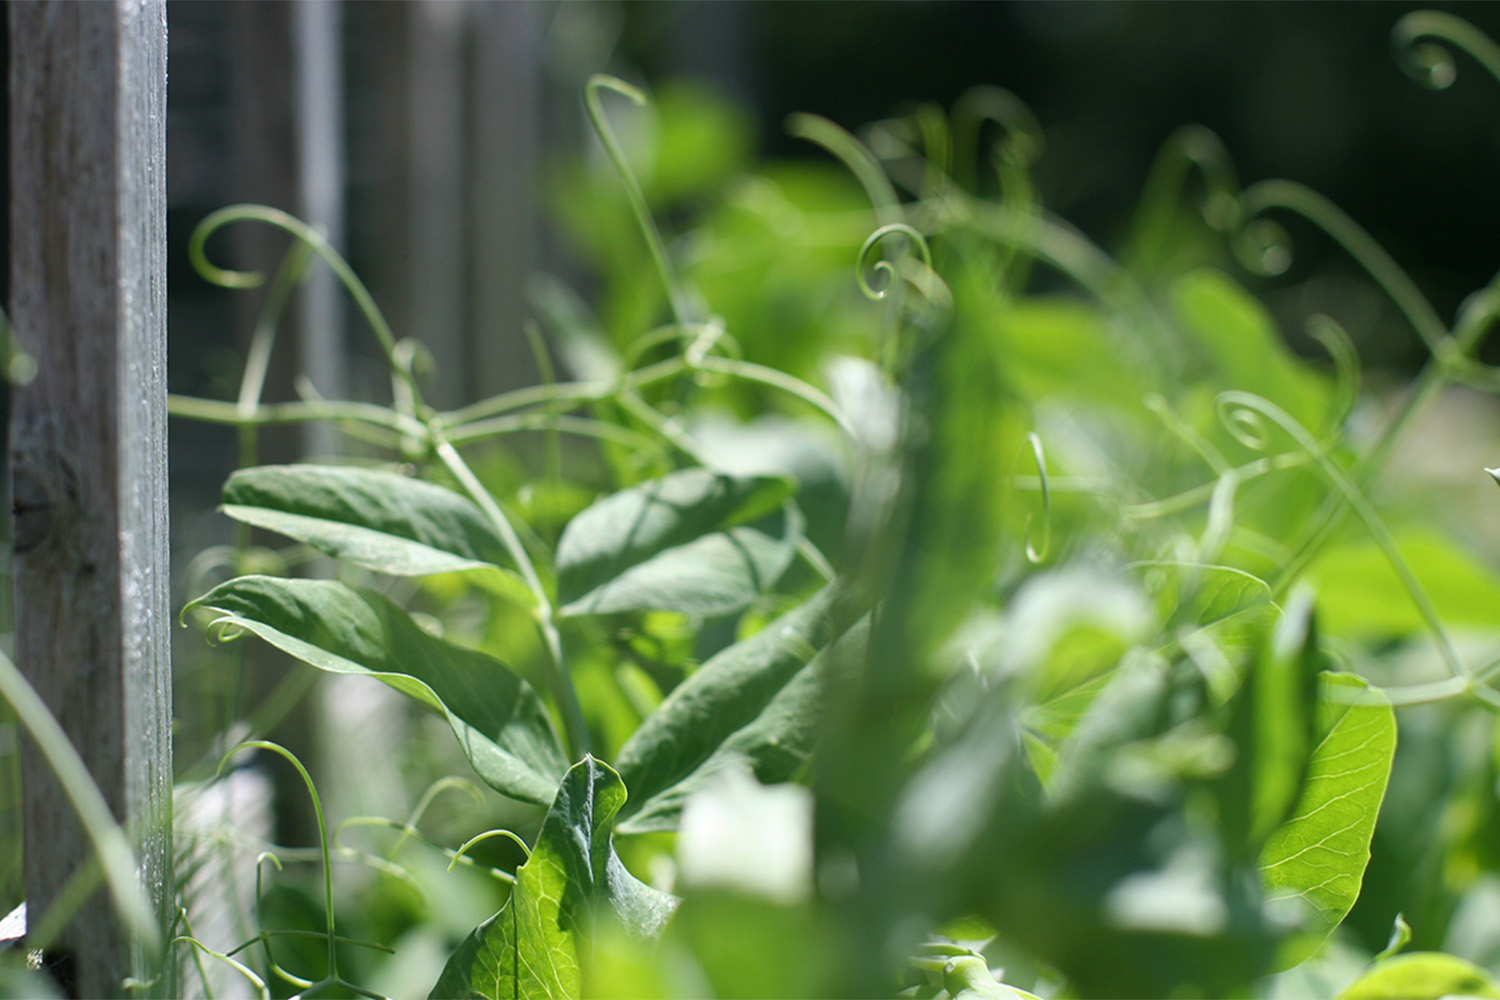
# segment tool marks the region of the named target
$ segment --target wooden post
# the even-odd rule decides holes
[[[17,0],[9,6],[11,32],[12,316],[17,335],[39,364],[35,381],[13,395],[11,454],[16,522],[16,660],[78,749],[117,817],[133,835],[147,892],[164,915],[171,897],[171,781],[165,386],[165,90],[166,18],[163,0],[74,3],[63,0]],[[90,854],[75,818],[37,754],[23,755],[25,874],[30,919],[37,922]],[[51,958],[67,989],[79,996],[119,996],[125,976],[155,975],[115,921],[107,896],[99,892],[78,908]]]

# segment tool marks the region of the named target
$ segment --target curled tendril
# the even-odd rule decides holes
[[[1357,351],[1352,340],[1342,326],[1325,314],[1314,314],[1306,320],[1307,332],[1325,348],[1334,364],[1338,389],[1337,403],[1330,418],[1329,427],[1325,443],[1330,445],[1340,434],[1357,401],[1360,385],[1360,367]]]
[[[237,204],[215,211],[201,221],[190,238],[188,252],[193,267],[205,280],[225,288],[244,289],[259,287],[266,278],[261,272],[235,270],[219,267],[208,260],[206,242],[218,230],[232,223],[243,221],[256,221],[283,230],[327,263],[350,296],[383,350],[387,363],[396,374],[407,382],[414,399],[420,400],[421,396],[410,373],[399,361],[396,339],[388,323],[366,287],[346,260],[317,228],[283,211],[263,205]]]
[[[1035,461],[1039,479],[1042,504],[1042,540],[1039,546],[1033,543],[1032,529],[1035,517],[1034,513],[1027,515],[1025,535],[1025,550],[1028,561],[1035,565],[1040,565],[1045,562],[1050,551],[1052,532],[1052,507],[1050,486],[1044,450],[1040,437],[1034,432],[1029,432],[1026,438]]]
[[[448,869],[450,873],[458,863],[465,858],[469,849],[481,842],[497,837],[509,840],[521,848],[524,857],[530,858],[530,848],[518,835],[511,831],[503,829],[493,829],[477,835],[471,838],[454,851]]]
[[[1283,409],[1261,396],[1238,390],[1227,390],[1218,394],[1215,400],[1216,410],[1222,415],[1245,413],[1256,414],[1262,421],[1275,425],[1313,459],[1313,465],[1361,521],[1395,573],[1436,642],[1440,654],[1453,677],[1467,678],[1468,671],[1430,597],[1401,551],[1390,531],[1368,498],[1306,428]]]
[[[1500,82],[1500,46],[1469,22],[1454,15],[1436,11],[1416,11],[1403,16],[1393,28],[1391,39],[1395,61],[1405,73],[1422,85],[1434,90],[1445,90],[1456,80],[1457,68],[1451,52],[1442,44],[1420,41],[1424,38],[1436,39],[1466,52],[1484,67],[1496,80]]]
[[[314,808],[320,842],[324,881],[324,901],[326,913],[326,930],[329,968],[328,980],[339,980],[337,969],[336,938],[329,839],[329,835],[321,800],[311,776],[296,755],[281,745],[265,740],[250,740],[238,744],[225,753],[220,762],[219,769],[220,773],[235,754],[247,749],[260,749],[276,754],[291,764],[301,777],[309,794]],[[281,863],[273,858],[279,870]]]
[[[234,641],[246,634],[247,630],[242,622],[234,618],[226,617],[215,620],[208,626],[207,633],[209,641],[214,644],[222,644]]]
[[[953,125],[956,162],[968,166],[977,160],[981,131],[985,122],[992,122],[1002,129],[1006,135],[996,145],[997,157],[1026,167],[1036,161],[1045,149],[1045,134],[1034,114],[1026,103],[1009,90],[989,85],[982,85],[966,90],[953,106]]]
[[[898,222],[901,217],[900,202],[893,187],[870,150],[846,130],[828,119],[805,113],[794,113],[786,119],[785,127],[788,134],[820,146],[842,162],[863,188],[874,209],[877,219],[886,224]]]
[[[690,309],[681,285],[673,269],[659,230],[651,214],[642,189],[603,111],[600,90],[608,90],[623,96],[639,107],[645,106],[649,100],[641,90],[613,76],[597,74],[590,78],[585,87],[585,104],[588,115],[599,139],[621,179],[633,212],[647,243],[669,301],[674,319],[680,324],[688,321]]]
[[[898,268],[888,260],[869,261],[871,256],[880,243],[893,234],[899,233],[907,237],[911,244],[915,246],[925,268],[931,272],[931,251],[926,239],[919,231],[907,224],[896,222],[880,226],[865,240],[858,253],[856,277],[861,291],[871,300],[878,301],[887,297],[898,282]],[[866,276],[866,271],[883,276],[884,280],[877,289]]]
[[[1231,245],[1236,257],[1247,270],[1264,277],[1275,277],[1285,273],[1293,262],[1293,247],[1291,239],[1285,228],[1271,219],[1253,219],[1234,232]]]
[[[1192,170],[1201,177],[1204,192],[1198,208],[1204,220],[1216,232],[1239,234],[1241,221],[1240,186],[1237,174],[1227,150],[1217,135],[1203,126],[1189,125],[1176,130],[1163,144],[1152,165],[1132,227],[1134,247],[1132,256],[1144,264],[1151,264],[1159,258],[1168,236],[1171,219]],[[1263,264],[1251,269],[1260,270]]]
[[[1247,404],[1242,400],[1228,398],[1228,394],[1222,394],[1215,401],[1216,411],[1221,423],[1234,439],[1249,450],[1257,452],[1263,451],[1270,445],[1270,431],[1266,417],[1260,409]],[[1256,396],[1255,400],[1270,405],[1263,398]]]
[[[1306,219],[1336,243],[1364,270],[1400,311],[1434,357],[1443,357],[1447,350],[1447,327],[1410,277],[1372,236],[1329,200],[1306,186],[1285,180],[1271,180],[1258,183],[1245,190],[1242,201],[1245,220],[1244,236],[1257,239],[1256,227],[1274,223],[1260,217],[1272,210],[1287,211]],[[1290,260],[1288,245],[1283,237],[1279,242]],[[1264,243],[1267,247],[1279,244],[1275,240]]]

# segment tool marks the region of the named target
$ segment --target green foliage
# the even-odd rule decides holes
[[[372,675],[445,716],[478,775],[500,792],[537,804],[549,803],[568,764],[550,719],[533,689],[494,658],[445,642],[427,633],[400,608],[371,590],[354,590],[338,582],[250,576],[229,581],[188,605],[185,612],[201,607],[217,613],[216,625],[243,629],[315,667],[335,673]]]
[[[794,506],[782,506],[792,487],[786,480],[767,477],[735,477],[689,468],[602,498],[568,522],[557,549],[558,596],[563,616],[669,609],[693,616],[717,616],[743,609],[779,578],[793,559],[802,521]],[[772,521],[763,528],[749,525],[768,517]]]
[[[659,934],[677,901],[636,880],[622,865],[611,843],[613,823],[627,795],[618,775],[607,766],[587,756],[565,775],[526,863],[519,868],[510,898],[499,912],[479,926],[452,956],[432,991],[433,998],[547,998],[553,1000],[580,995],[580,953],[586,953],[588,936],[599,919],[614,919],[631,934],[647,940]]]
[[[1041,132],[1012,95],[983,90],[948,116],[928,105],[856,137],[819,118],[790,123],[850,171],[775,164],[750,176],[734,113],[686,91],[652,109],[632,86],[596,77],[586,100],[618,178],[560,170],[558,205],[602,277],[600,318],[553,285],[538,307],[559,353],[578,377],[435,414],[400,349],[387,351],[399,391],[394,405],[173,402],[178,414],[252,427],[290,414],[397,437],[355,465],[242,469],[225,485],[224,513],[336,558],[347,582],[240,575],[191,602],[226,636],[245,631],[324,671],[375,676],[446,719],[473,771],[504,797],[547,809],[539,828],[511,820],[530,856],[505,881],[509,898],[447,957],[433,996],[901,995],[928,997],[1271,995],[1336,979],[1350,997],[1494,990],[1489,974],[1448,955],[1391,955],[1383,940],[1394,910],[1418,911],[1381,859],[1403,818],[1381,813],[1403,779],[1433,802],[1466,781],[1433,839],[1435,898],[1409,930],[1421,948],[1438,947],[1465,879],[1496,866],[1491,674],[1500,637],[1494,557],[1431,526],[1427,511],[1378,488],[1426,404],[1454,382],[1497,388],[1475,353],[1500,304],[1494,287],[1473,297],[1449,329],[1373,239],[1312,192],[1285,181],[1239,188],[1222,150],[1201,130],[1175,135],[1154,172],[1121,263],[1039,207],[1029,172]],[[1308,321],[1327,358],[1301,356],[1254,292],[1291,254],[1269,214],[1297,214],[1346,247],[1432,350],[1433,360],[1397,398],[1362,384],[1352,339],[1328,317]],[[1439,784],[1396,733],[1425,702],[1485,736]],[[609,128],[620,97],[661,118],[655,158]],[[507,449],[504,476],[488,475],[475,444],[541,433],[545,452]],[[1208,192],[1193,232],[1182,189],[1195,165]],[[331,250],[275,212],[218,213],[280,225],[326,256]],[[1006,133],[979,162],[978,122],[979,107]],[[998,198],[971,193],[980,165],[998,172]],[[649,209],[667,213],[688,235],[664,241]],[[1473,42],[1440,19],[1421,31]]]

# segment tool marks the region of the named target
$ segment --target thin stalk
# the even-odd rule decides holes
[[[802,380],[773,368],[746,361],[709,355],[696,362],[696,367],[705,371],[717,373],[779,389],[799,398],[827,416],[852,438],[856,437],[855,429],[833,400],[815,387]]]
[[[168,395],[168,415],[214,423],[238,426],[291,424],[314,421],[352,422],[383,428],[402,435],[425,436],[427,427],[422,423],[386,407],[356,402],[299,401],[260,405],[249,411],[242,411],[238,404],[173,394]]]
[[[112,898],[124,926],[134,935],[148,955],[160,955],[163,938],[151,903],[136,877],[137,867],[135,856],[124,830],[116,823],[109,807],[83,761],[46,705],[10,659],[0,652],[0,696],[14,708],[17,717],[54,775],[78,818],[103,873]],[[34,933],[31,946],[44,948],[51,942]],[[49,922],[50,914],[36,914],[38,931]]]
[[[682,357],[673,357],[626,374],[616,381],[559,383],[551,386],[537,385],[500,394],[442,415],[444,419],[453,429],[475,421],[531,407],[560,406],[565,409],[580,407],[613,397],[623,391],[643,388],[675,377],[688,370],[687,362]]]
[[[510,521],[452,444],[437,434],[432,438],[436,454],[494,525],[507,549],[536,600],[533,613],[550,661],[549,678],[564,724],[570,759],[577,760],[590,751],[590,740],[579,700],[568,669],[560,636],[553,617],[553,607],[531,559]]]
[[[192,235],[189,246],[189,256],[196,270],[207,280],[226,288],[248,288],[260,285],[264,277],[256,272],[242,272],[218,267],[208,260],[205,245],[210,235],[227,224],[247,220],[265,223],[289,233],[327,263],[347,291],[380,345],[389,366],[406,385],[419,408],[422,396],[409,365],[403,365],[398,355],[396,339],[388,323],[367,288],[340,253],[331,245],[323,233],[288,213],[262,205],[241,204],[229,206],[212,213],[202,221]]]
[[[587,111],[596,133],[622,180],[633,214],[646,239],[650,252],[667,295],[673,317],[679,325],[688,322],[690,312],[679,282],[673,270],[659,231],[650,212],[642,190],[604,114],[599,95],[600,89],[608,89],[624,96],[637,106],[644,106],[648,99],[640,90],[616,78],[601,73],[590,78],[585,88],[585,100]]]

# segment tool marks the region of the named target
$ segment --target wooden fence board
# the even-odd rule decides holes
[[[9,6],[11,34],[12,318],[18,335],[39,364],[35,381],[13,394],[11,455],[16,526],[16,659],[84,758],[115,814],[133,833],[147,890],[162,913],[171,895],[171,782],[165,394],[165,10],[163,0],[75,3],[64,0],[19,0]],[[35,754],[23,753],[23,801],[28,911],[35,922],[88,856],[85,840],[50,774]],[[77,910],[56,953],[70,990],[81,996],[118,995],[124,976],[145,972],[102,893]]]

